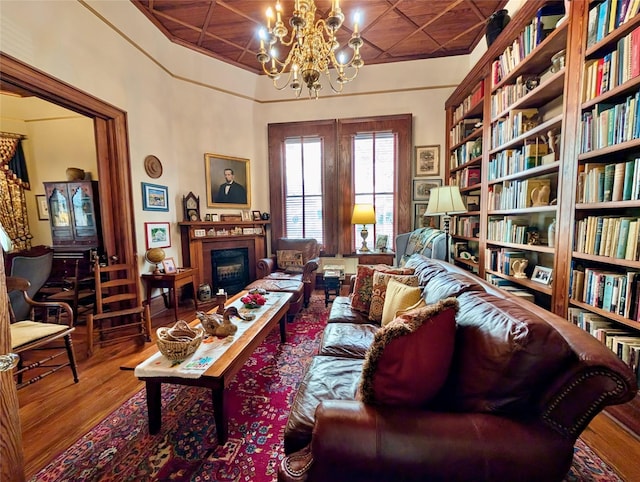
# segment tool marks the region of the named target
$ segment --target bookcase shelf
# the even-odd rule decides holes
[[[595,255],[574,251],[572,254],[573,258],[603,264],[614,266],[620,266],[632,269],[640,270],[640,261],[628,260],[623,259],[604,256]]]
[[[614,154],[618,154],[623,153],[626,151],[637,151],[640,147],[640,139],[635,139],[621,143],[616,144],[599,149],[579,154],[578,156],[578,160],[581,161],[603,157],[608,156]]]
[[[544,245],[533,245],[527,244],[511,243],[487,239],[486,244],[492,246],[510,248],[526,251],[541,253],[554,254],[554,248]]]
[[[628,34],[640,25],[640,15],[637,15],[615,30],[607,35],[600,41],[596,43],[592,46],[586,49],[585,53],[585,57],[591,57],[607,50],[611,45],[615,43],[620,39]]]
[[[541,123],[535,127],[507,142],[488,151],[489,155],[514,147],[523,145],[526,140],[537,137],[544,134],[548,131],[561,125],[563,117],[564,115],[560,114]]]
[[[451,173],[462,170],[469,167],[473,166],[480,165],[482,160],[482,156],[478,156],[463,164],[454,168],[450,168]]]
[[[497,184],[509,180],[528,179],[528,178],[541,176],[546,174],[557,173],[560,165],[560,161],[555,161],[551,163],[531,168],[505,176],[487,181],[489,185]]]
[[[516,215],[523,214],[538,213],[557,212],[557,206],[553,205],[548,205],[544,206],[538,206],[523,208],[516,209],[494,210],[488,210],[487,215]]]
[[[504,279],[508,280],[513,283],[527,288],[534,291],[550,296],[552,295],[552,287],[531,280],[527,278],[518,278],[502,273],[498,271],[486,269],[486,273],[494,275]]]
[[[640,322],[628,319],[620,315],[599,308],[588,304],[583,302],[572,299],[570,302],[571,305],[591,312],[597,314],[633,329],[636,330],[640,330]]]
[[[637,76],[624,83],[615,87],[612,89],[590,100],[583,103],[581,107],[584,110],[588,109],[600,103],[608,101],[622,96],[631,91],[640,87],[640,76]]]
[[[640,208],[640,200],[629,200],[627,201],[613,201],[594,203],[577,203],[575,207],[576,211],[585,210],[600,210],[604,209],[609,210],[619,209]]]

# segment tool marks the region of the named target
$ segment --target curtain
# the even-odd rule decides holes
[[[30,189],[26,164],[21,143],[22,136],[0,132],[0,222],[8,234],[16,250],[27,249],[31,247],[31,240],[32,236],[30,232],[27,212],[25,190]]]

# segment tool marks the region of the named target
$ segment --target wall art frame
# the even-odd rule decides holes
[[[230,208],[250,208],[251,204],[250,159],[240,158],[210,153],[205,153],[204,157],[205,161],[205,171],[207,198],[207,207],[213,208],[217,207]],[[233,182],[227,190],[227,180],[226,173],[230,170],[233,174]]]
[[[142,182],[141,185],[142,190],[143,210],[148,211],[155,211],[168,212],[169,208],[168,187],[166,186]]]
[[[36,200],[37,210],[39,220],[49,220],[49,214],[47,198],[45,194],[35,196]]]
[[[171,247],[170,222],[145,222],[145,231],[146,247],[147,249],[156,248],[166,248]]]
[[[438,176],[440,171],[440,145],[431,145],[427,146],[415,146],[414,167],[414,177],[421,177]]]
[[[419,178],[413,180],[413,201],[429,201],[430,197],[430,192],[432,188],[438,187],[442,186],[442,179],[438,178],[431,179],[425,178]]]

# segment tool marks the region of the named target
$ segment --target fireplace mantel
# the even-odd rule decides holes
[[[211,262],[211,251],[219,250],[248,247],[250,281],[255,281],[257,260],[266,257],[266,226],[270,223],[266,221],[238,221],[236,222],[180,222],[183,265],[194,268],[196,272],[197,284],[208,283],[216,292],[218,288],[214,286]],[[212,233],[224,231],[239,233],[241,231],[247,234],[236,234],[216,235]]]

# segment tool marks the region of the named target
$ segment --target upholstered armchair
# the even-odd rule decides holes
[[[315,279],[319,261],[319,246],[316,239],[306,238],[279,238],[271,250],[277,254],[258,260],[257,265],[257,278],[297,279],[304,283],[304,306],[308,306],[311,295],[315,288]]]

